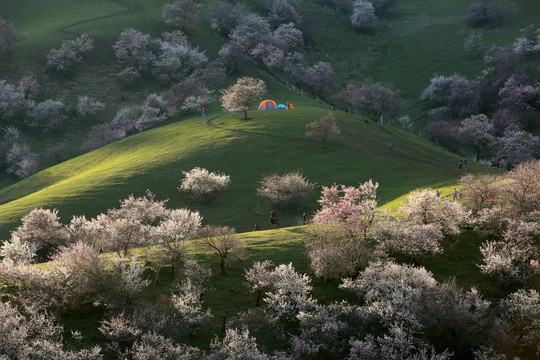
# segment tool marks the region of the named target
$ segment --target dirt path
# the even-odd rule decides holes
[[[96,17],[76,22],[56,29],[56,31],[60,33],[73,35],[77,35],[80,33],[76,32],[72,32],[65,30],[73,27],[78,26],[78,25],[94,21],[118,16],[128,13],[134,9],[130,7],[125,5],[122,1],[116,0],[111,0],[111,1],[119,4],[125,8],[125,10],[115,13]]]

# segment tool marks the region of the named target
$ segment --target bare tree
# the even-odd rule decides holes
[[[241,241],[236,237],[234,228],[208,225],[199,230],[199,236],[202,243],[220,258],[220,264],[221,272],[223,275],[231,262],[243,258],[245,250]]]

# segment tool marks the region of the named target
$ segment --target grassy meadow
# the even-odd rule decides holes
[[[309,181],[316,182],[317,186],[310,199],[296,206],[276,210],[283,226],[295,225],[304,210],[309,214],[316,210],[321,187],[337,183],[356,185],[371,178],[381,184],[378,192],[381,205],[416,188],[452,186],[464,172],[457,168],[458,156],[406,132],[386,125],[365,122],[360,118],[337,111],[335,115],[341,134],[329,140],[325,146],[321,140],[305,137],[305,125],[332,110],[290,93],[288,99],[296,105],[296,110],[260,111],[249,111],[250,121],[239,120],[242,114],[209,112],[209,116],[189,118],[135,135],[44,170],[0,191],[0,236],[5,239],[19,222],[20,217],[35,207],[57,208],[64,222],[68,222],[74,214],[91,217],[119,205],[118,201],[132,194],[140,197],[148,188],[160,199],[169,199],[168,208],[186,207],[200,211],[205,223],[225,224],[236,227],[240,231],[250,231],[257,222],[264,230],[272,205],[255,193],[262,175],[300,170]],[[210,201],[204,202],[196,201],[176,190],[183,173],[197,166],[231,175],[231,188]],[[471,162],[469,172],[487,171],[487,167]],[[390,150],[390,142],[394,142],[394,150]]]

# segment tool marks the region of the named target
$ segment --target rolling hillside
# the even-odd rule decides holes
[[[18,33],[26,33],[28,37],[12,46],[11,55],[0,57],[0,78],[15,83],[25,74],[35,74],[41,82],[43,97],[73,97],[86,94],[106,103],[108,109],[92,122],[67,124],[65,132],[43,136],[31,133],[26,134],[34,150],[42,153],[53,144],[63,141],[68,145],[67,156],[73,159],[53,167],[55,160],[42,156],[40,173],[19,182],[12,176],[0,175],[0,238],[5,238],[23,213],[36,206],[56,207],[65,222],[74,214],[95,215],[117,205],[119,200],[132,193],[141,195],[148,187],[162,199],[169,198],[169,206],[184,206],[200,209],[207,222],[235,225],[240,230],[249,230],[257,223],[264,223],[271,206],[255,195],[257,183],[267,173],[301,170],[307,178],[321,186],[339,182],[354,184],[372,178],[380,183],[381,204],[418,187],[452,185],[460,175],[456,168],[457,156],[392,127],[369,124],[341,113],[336,116],[343,133],[326,147],[315,140],[304,138],[305,125],[327,111],[328,107],[289,93],[288,89],[252,63],[229,80],[246,73],[263,77],[270,85],[269,97],[284,101],[288,99],[299,105],[293,113],[256,113],[250,122],[239,122],[235,114],[221,114],[217,103],[210,108],[211,123],[185,115],[169,120],[167,125],[129,138],[78,158],[80,146],[92,124],[109,121],[120,107],[139,102],[149,93],[166,90],[167,86],[149,78],[143,78],[135,87],[125,88],[115,77],[120,68],[116,63],[111,46],[123,29],[134,28],[154,36],[175,29],[164,23],[160,12],[166,0],[81,0],[76,3],[65,0],[4,1],[0,7],[0,16],[13,20]],[[326,60],[333,63],[339,83],[349,79],[360,80],[371,75],[377,81],[394,83],[405,99],[418,129],[425,121],[417,97],[433,75],[459,72],[474,78],[482,68],[482,60],[465,54],[462,41],[469,32],[464,20],[469,1],[398,1],[381,16],[377,31],[371,34],[363,34],[353,29],[346,14],[320,2],[300,2],[300,13],[305,21],[307,57],[314,61]],[[182,197],[176,190],[182,172],[195,166],[223,171],[231,175],[233,188],[206,205]],[[45,56],[48,50],[84,32],[95,38],[95,50],[67,77],[45,70]],[[540,22],[539,2],[528,0],[517,0],[515,10],[500,26],[483,29],[486,44],[507,44],[519,34],[519,28]],[[204,15],[215,1],[206,1],[198,22],[186,30],[189,40],[213,58],[226,39],[212,32]],[[290,226],[304,209],[311,213],[316,206],[317,191],[310,200],[295,209],[281,210],[283,223]],[[246,2],[250,9],[264,14],[264,0]],[[388,153],[391,140],[396,146],[393,154]]]
[[[312,212],[317,208],[316,200],[322,185],[330,186],[333,182],[355,185],[370,178],[380,183],[379,194],[382,204],[418,187],[451,185],[463,174],[457,169],[458,156],[408,133],[385,125],[370,123],[342,112],[336,112],[336,120],[342,134],[330,139],[326,147],[320,140],[305,137],[305,125],[331,110],[310,101],[292,95],[290,99],[296,106],[295,110],[265,111],[250,111],[248,121],[238,120],[238,114],[210,114],[209,118],[196,117],[177,122],[138,134],[47,169],[0,191],[0,234],[5,238],[21,216],[34,207],[57,208],[63,221],[69,221],[72,215],[86,214],[88,218],[118,205],[118,201],[132,194],[141,195],[149,188],[160,199],[169,199],[168,207],[186,207],[200,210],[205,223],[227,224],[241,231],[251,230],[256,222],[264,229],[271,206],[255,193],[262,175],[299,170],[312,182],[316,182],[318,186],[308,201],[297,208],[277,209],[283,226],[294,225],[303,211]],[[231,176],[231,188],[209,203],[202,203],[192,200],[176,191],[183,172],[196,166],[201,166],[213,171],[221,171]],[[470,171],[485,171],[484,167],[471,163]],[[389,143],[394,142],[394,151],[390,151]]]

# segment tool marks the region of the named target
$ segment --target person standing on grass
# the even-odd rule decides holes
[[[463,164],[463,163],[461,159],[460,159],[458,163],[458,166],[461,171]]]
[[[440,193],[438,189],[436,192],[436,195],[437,199],[440,199]]]
[[[468,161],[466,158],[464,161],[464,167],[466,171],[468,168]]]
[[[458,192],[456,188],[454,188],[453,193],[453,200],[456,201],[458,197]]]

